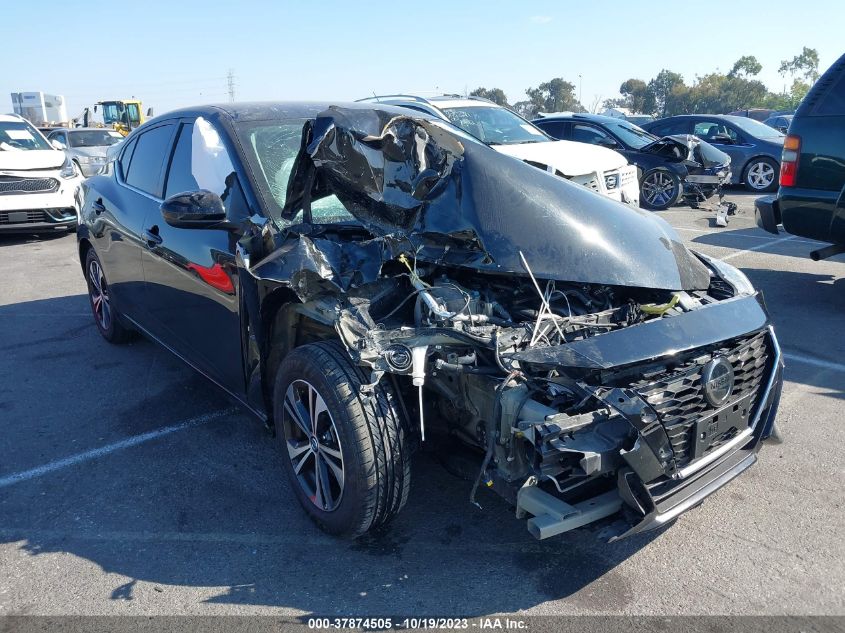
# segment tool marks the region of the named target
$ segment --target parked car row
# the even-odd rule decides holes
[[[496,150],[588,188],[597,193],[635,207],[662,210],[680,202],[696,207],[719,193],[725,183],[742,183],[755,191],[771,191],[776,188],[783,134],[750,118],[724,115],[675,117],[657,120],[647,116],[640,127],[625,118],[570,113],[546,115],[530,123],[510,110],[478,97],[441,96],[428,99],[411,95],[387,95],[362,99],[361,102],[391,104],[445,120]],[[108,147],[123,141],[122,135],[110,130],[96,128],[50,129],[46,137],[54,147],[65,151],[76,171],[84,177],[96,175],[106,163]],[[35,230],[42,226],[35,214],[31,214]],[[782,126],[785,118],[781,116],[772,124]],[[36,200],[20,199],[18,205]]]
[[[644,207],[655,210],[667,209],[681,199],[694,207],[714,195],[731,176],[731,157],[707,143],[688,135],[669,136],[660,138],[623,119],[596,115],[574,114],[548,115],[534,121],[537,126],[555,138],[599,145],[620,152],[631,165],[636,167],[640,189],[640,201]]]

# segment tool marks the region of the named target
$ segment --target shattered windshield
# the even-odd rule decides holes
[[[267,201],[271,219],[281,228],[302,222],[302,210],[294,219],[282,219],[281,211],[286,202],[288,181],[301,145],[304,120],[289,121],[279,120],[244,123],[238,128],[247,149],[250,161],[254,163],[257,183]],[[338,198],[333,195],[312,202],[311,207],[313,222],[321,224],[350,223],[358,223],[354,216],[349,213]]]
[[[544,142],[552,140],[536,127],[509,110],[501,107],[489,106],[471,106],[469,107],[459,107],[441,108],[445,115],[452,123],[488,145],[498,145]]]

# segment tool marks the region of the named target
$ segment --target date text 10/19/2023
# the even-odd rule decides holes
[[[527,624],[524,620],[506,617],[454,618],[415,617],[403,618],[378,617],[368,618],[358,618],[309,618],[307,622],[308,628],[318,630],[343,629],[371,630],[375,631],[395,629],[415,629],[496,630],[527,630]]]

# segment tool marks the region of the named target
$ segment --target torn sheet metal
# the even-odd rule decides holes
[[[483,271],[526,274],[518,253],[522,252],[537,278],[671,290],[708,288],[709,272],[685,247],[673,229],[659,218],[608,199],[504,155],[449,130],[447,124],[410,116],[395,108],[331,107],[305,127],[302,149],[292,170],[284,216],[289,220],[311,201],[334,193],[373,234],[403,239],[422,261],[439,261]]]
[[[254,267],[253,273],[264,280],[274,281],[291,288],[301,300],[306,301],[325,292],[335,293],[348,291],[352,288],[374,282],[379,279],[383,262],[394,257],[390,239],[379,238],[357,242],[340,242],[322,238],[298,235],[285,241],[281,247]]]

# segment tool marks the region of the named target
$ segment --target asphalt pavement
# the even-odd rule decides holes
[[[739,266],[765,294],[787,360],[786,383],[778,417],[785,443],[765,446],[756,466],[666,529],[607,545],[599,528],[588,528],[536,542],[506,504],[490,492],[480,493],[481,510],[468,503],[470,484],[426,452],[416,458],[410,502],[388,531],[352,542],[331,538],[318,531],[300,510],[265,430],[204,379],[155,344],[142,340],[126,346],[111,346],[100,338],[91,317],[73,235],[38,238],[0,237],[0,500],[0,614],[226,614],[323,615],[654,614],[845,614],[844,406],[845,402],[845,256],[814,263],[807,254],[819,245],[803,238],[770,235],[753,226],[753,197],[737,189],[728,197],[740,206],[727,228],[716,228],[711,212],[678,207],[662,213],[690,246]]]

